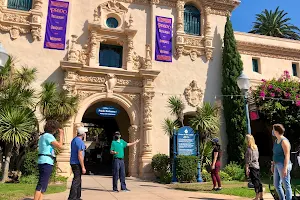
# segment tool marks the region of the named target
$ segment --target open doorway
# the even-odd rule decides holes
[[[87,174],[96,175],[112,175],[112,162],[113,158],[110,152],[110,148],[113,138],[115,131],[120,131],[123,139],[128,142],[129,138],[128,128],[130,127],[130,120],[128,115],[126,111],[121,106],[116,103],[107,101],[103,101],[94,104],[87,109],[83,116],[82,121],[89,130],[85,141],[86,149],[85,163],[87,171]],[[128,160],[128,150],[126,147],[125,152],[125,157],[124,159],[126,167],[126,171],[128,174]],[[114,110],[113,114],[106,115],[102,112],[106,109],[102,108],[109,108]]]

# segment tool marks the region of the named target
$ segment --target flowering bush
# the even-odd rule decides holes
[[[260,116],[270,125],[276,123],[280,123],[284,125],[289,135],[296,131],[300,128],[299,124],[300,120],[300,84],[298,80],[291,78],[291,77],[288,71],[284,71],[284,73],[281,77],[277,79],[273,78],[272,80],[265,80],[263,79],[261,84],[254,90],[252,92],[256,100],[260,112]]]

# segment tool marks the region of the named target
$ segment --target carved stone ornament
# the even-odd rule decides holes
[[[31,33],[33,41],[40,41],[41,39],[41,19],[43,15],[41,10],[43,1],[41,0],[37,0],[33,1],[32,9],[28,11],[22,11],[15,9],[7,9],[7,5],[4,4],[8,2],[6,1],[5,1],[1,0],[0,3],[0,16],[0,30],[4,32],[8,32],[10,35],[12,40],[14,40],[20,37],[20,35],[25,34]]]
[[[203,94],[202,90],[199,87],[198,89],[197,83],[194,79],[190,84],[189,87],[186,88],[184,92],[184,95],[189,105],[192,105],[190,106],[194,107],[198,106],[201,102]]]
[[[117,83],[117,79],[115,75],[113,74],[108,74],[106,78],[106,83],[105,81],[106,88],[108,93],[112,93],[114,88],[115,87]]]
[[[68,48],[68,52],[67,55],[68,61],[76,63],[81,63],[85,65],[88,65],[89,63],[89,52],[88,45],[84,45],[82,48],[77,42],[77,35],[71,35],[71,39],[70,44]]]

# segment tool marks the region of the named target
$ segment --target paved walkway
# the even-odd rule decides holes
[[[149,182],[145,182],[132,178],[127,178],[126,181],[127,185],[131,192],[126,192],[112,193],[111,188],[112,181],[111,177],[99,176],[83,176],[82,200],[87,200],[138,200],[142,199],[149,200],[164,200],[168,199],[177,200],[194,200],[192,199],[202,200],[248,200],[247,198],[243,198],[223,195],[203,193],[197,192],[189,192],[170,189],[167,186],[155,183]],[[45,196],[44,200],[67,200],[68,195],[70,191],[65,191],[67,192],[57,194],[49,195]],[[271,198],[264,198],[267,199],[273,199]]]

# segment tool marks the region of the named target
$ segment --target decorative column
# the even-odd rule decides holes
[[[98,41],[97,36],[97,32],[95,31],[90,31],[89,44],[90,42],[90,50],[89,55],[90,61],[89,63],[93,65],[95,64],[99,64],[96,58],[97,48],[98,46],[100,49],[100,45],[97,45],[99,44],[97,43],[102,41]]]
[[[141,154],[139,170],[140,174],[140,177],[144,178],[148,178],[152,177],[151,169],[152,153],[151,133],[152,131],[152,100],[155,95],[154,91],[153,90],[153,79],[149,78],[145,78],[144,80],[143,97],[143,105],[144,115],[143,120],[144,118],[143,125],[143,133],[142,150]]]
[[[129,35],[127,37],[127,47],[128,45],[127,54],[127,70],[132,70],[133,68],[133,52],[134,48],[133,41],[133,36]]]
[[[129,148],[129,176],[133,177],[137,177],[138,175],[138,162],[137,155],[138,147],[139,146],[135,145]],[[129,141],[130,143],[136,141],[138,137],[137,135],[138,133],[138,129],[139,129],[137,125],[131,125],[128,130],[129,132]]]
[[[57,160],[58,174],[62,176],[69,177],[71,174],[71,170],[69,162],[70,160],[70,145],[71,141],[73,138],[73,126],[72,119],[71,119],[65,124],[64,129],[64,136],[63,147],[60,152],[58,156],[57,155]]]
[[[176,7],[177,5],[177,32],[185,33],[184,32],[184,8],[185,2],[181,0],[178,0],[177,3]]]
[[[206,7],[205,10],[205,39],[204,43],[205,49],[205,53],[207,61],[212,59],[213,48],[212,43],[213,38],[211,30],[210,20],[209,17],[211,13],[211,9],[210,7]]]

